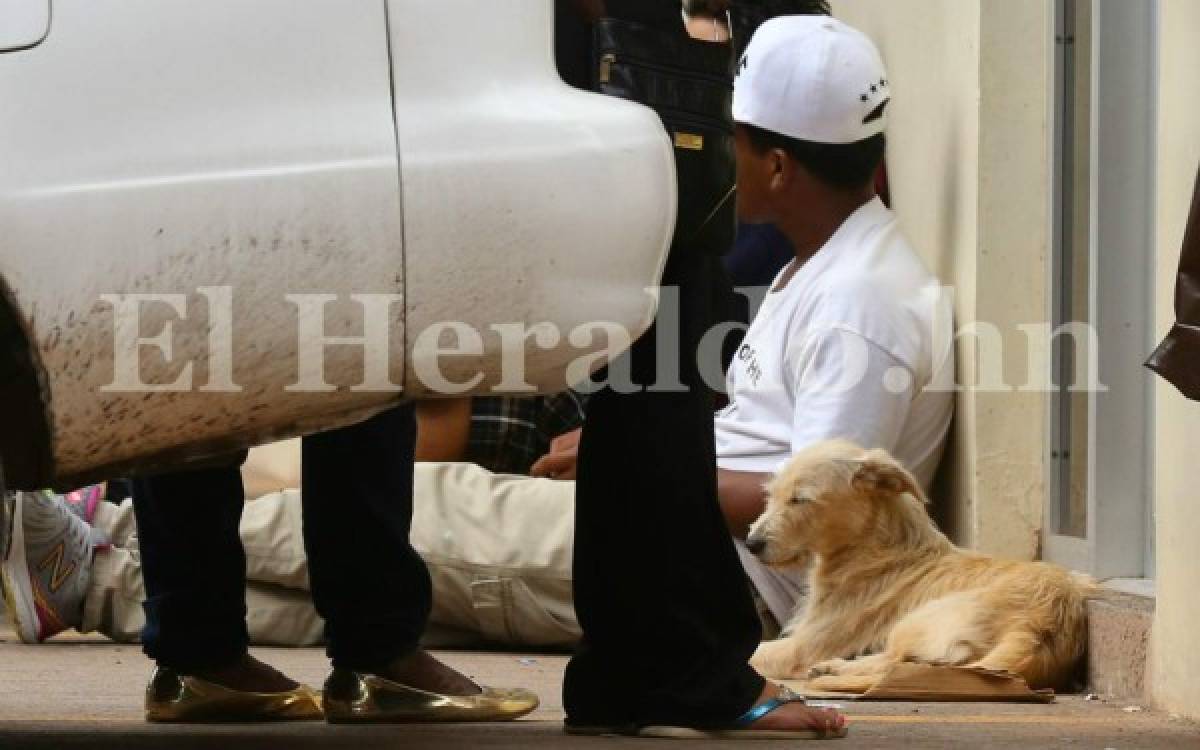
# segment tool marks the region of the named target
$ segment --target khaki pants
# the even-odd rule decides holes
[[[472,464],[417,464],[411,542],[428,564],[433,582],[434,604],[425,641],[427,646],[462,646],[484,643],[509,646],[567,648],[577,641],[581,633],[573,610],[571,570],[574,520],[574,483],[493,474]],[[308,596],[307,562],[303,545],[300,490],[288,489],[271,492],[247,503],[239,529],[247,557],[247,622],[252,643],[260,645],[306,646],[321,643],[324,627]],[[120,507],[102,503],[94,523],[112,539],[113,547],[96,553],[81,631],[98,631],[118,641],[136,641],[144,624],[144,593],[132,506],[128,501]],[[246,468],[248,491],[263,491],[284,481],[298,485],[297,462],[277,453],[252,454]]]

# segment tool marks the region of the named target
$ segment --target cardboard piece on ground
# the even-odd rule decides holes
[[[787,683],[791,688],[804,695],[817,698],[822,697],[865,701],[933,702],[990,702],[1055,703],[1054,690],[1032,690],[1022,677],[1013,674],[974,668],[905,663],[894,666],[875,687],[862,694],[831,693],[808,689],[808,683],[799,681]]]

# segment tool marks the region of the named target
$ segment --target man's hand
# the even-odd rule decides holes
[[[551,443],[549,452],[535,463],[530,470],[531,476],[562,480],[576,480],[577,472],[578,449],[582,430],[579,428],[555,438]]]

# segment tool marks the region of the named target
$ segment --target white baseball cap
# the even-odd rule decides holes
[[[800,140],[830,144],[854,143],[884,132],[886,117],[869,117],[890,99],[890,83],[879,51],[865,34],[832,17],[817,15],[780,16],[764,23],[755,33],[739,63],[733,98],[733,120]]]

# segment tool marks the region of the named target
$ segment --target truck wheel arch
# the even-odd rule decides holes
[[[48,403],[40,363],[13,294],[4,277],[0,274],[0,470],[9,489],[36,489],[48,484],[53,474]]]

